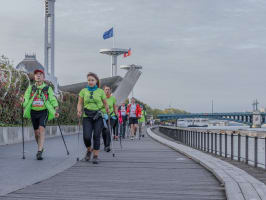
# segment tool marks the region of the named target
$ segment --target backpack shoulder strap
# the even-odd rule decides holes
[[[34,83],[31,87],[31,92],[35,93],[37,90],[37,88],[35,84]]]
[[[44,94],[48,94],[49,86],[45,86],[42,90],[42,91]]]

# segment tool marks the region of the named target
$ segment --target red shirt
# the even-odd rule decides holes
[[[136,108],[135,113],[137,118],[141,117],[141,109],[139,105],[140,104],[136,104]],[[130,113],[131,104],[130,103],[127,107],[127,115],[131,114]]]

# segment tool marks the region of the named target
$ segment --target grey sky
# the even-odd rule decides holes
[[[117,47],[132,49],[132,56],[118,59],[118,64],[139,64],[144,66],[143,73],[135,88],[135,96],[154,107],[168,107],[169,105],[192,112],[211,112],[211,99],[214,99],[214,109],[218,112],[244,111],[250,110],[252,101],[257,97],[260,103],[259,107],[266,107],[265,85],[266,63],[266,0],[130,0],[118,0],[114,1],[106,0],[56,0],[56,74],[61,85],[84,81],[86,73],[90,71],[98,73],[100,77],[108,77],[110,73],[110,57],[99,54],[99,49],[112,47],[112,40],[102,40],[102,33],[115,25],[116,43]],[[39,61],[43,64],[44,44],[44,0],[1,0],[0,13],[0,53],[12,59],[15,65],[23,59],[25,52],[35,52]],[[119,71],[120,75],[124,75],[124,71]]]

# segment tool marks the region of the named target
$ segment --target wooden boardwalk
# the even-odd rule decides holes
[[[222,199],[226,199],[224,189],[212,174],[204,168],[190,159],[165,146],[158,143],[147,137],[139,141],[138,139],[133,141],[127,140],[123,140],[123,150],[120,150],[118,141],[115,143],[116,151],[116,158],[112,157],[111,153],[101,152],[100,157],[101,161],[99,165],[94,165],[90,162],[77,162],[74,166],[55,176],[49,179],[9,194],[0,198],[0,200],[48,200],[60,200],[117,199],[161,199],[199,200]]]

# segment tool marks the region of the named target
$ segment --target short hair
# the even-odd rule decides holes
[[[112,90],[112,88],[108,85],[104,85],[103,88],[104,90],[106,87],[110,88],[111,92]]]

